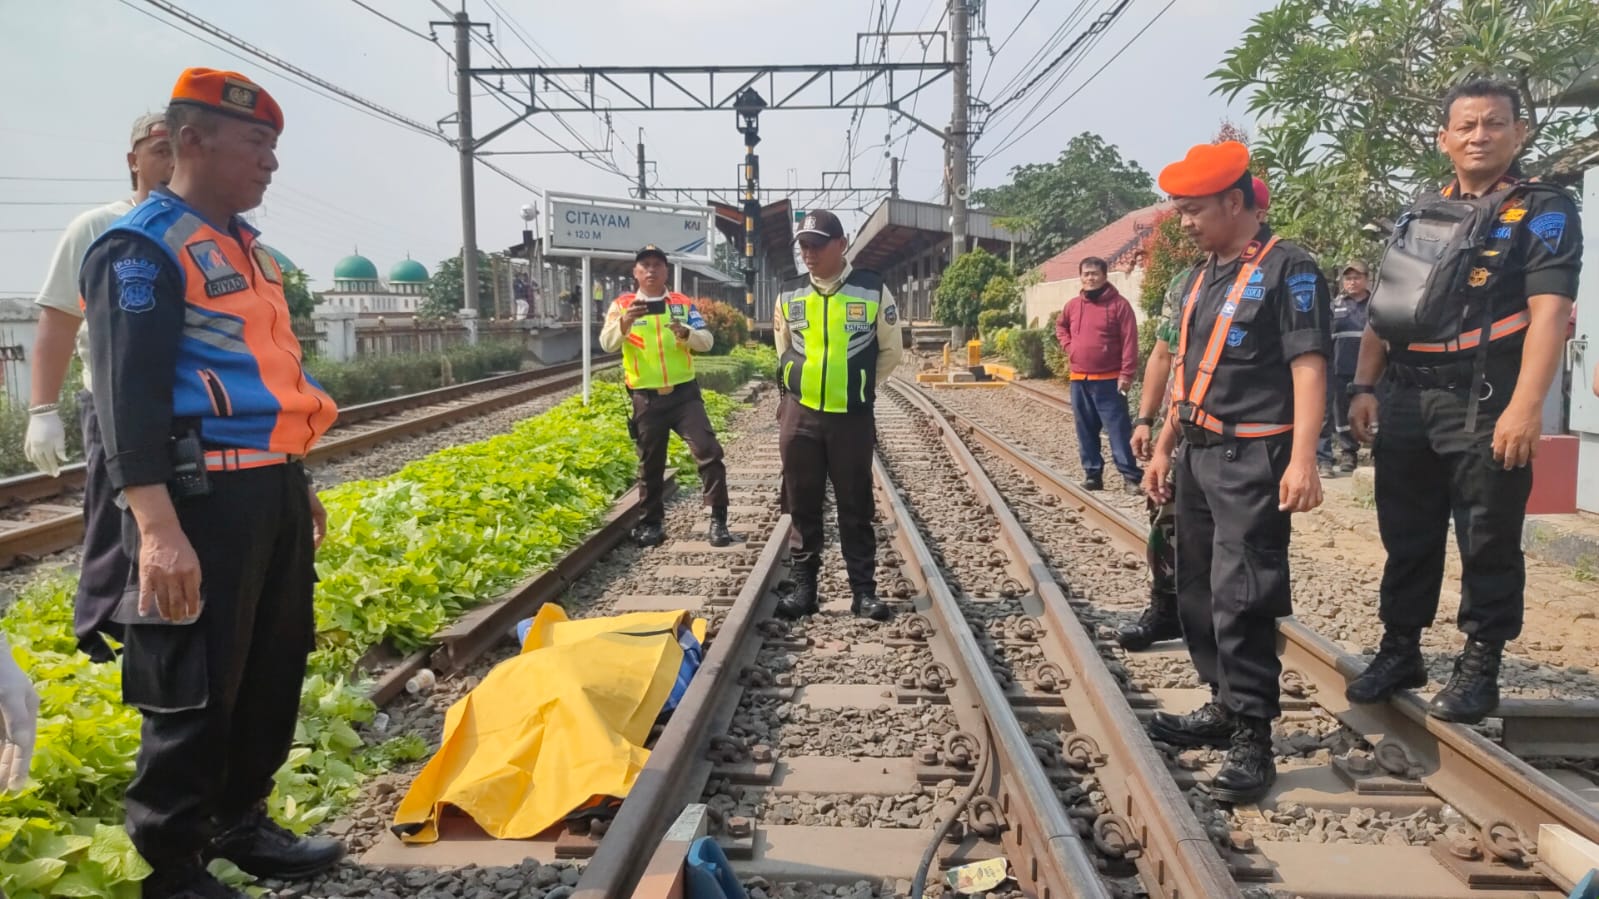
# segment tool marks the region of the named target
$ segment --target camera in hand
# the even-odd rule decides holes
[[[655,299],[646,298],[646,314],[651,315],[661,315],[667,313],[667,301],[665,297]]]

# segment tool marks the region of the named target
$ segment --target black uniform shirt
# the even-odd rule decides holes
[[[1327,283],[1314,259],[1297,244],[1280,239],[1264,258],[1250,288],[1238,304],[1210,386],[1200,405],[1205,412],[1227,424],[1293,424],[1293,382],[1288,362],[1307,353],[1330,355],[1330,295]],[[1192,387],[1218,315],[1245,260],[1244,256],[1219,266],[1212,259],[1198,265],[1182,285],[1185,304],[1197,277],[1204,277],[1189,326],[1187,349],[1183,361],[1184,394],[1192,400]],[[1263,224],[1245,258],[1272,238],[1270,229]]]
[[[1465,289],[1489,294],[1490,320],[1494,322],[1528,308],[1527,299],[1531,296],[1553,294],[1575,299],[1582,259],[1581,216],[1572,198],[1564,191],[1536,190],[1515,195],[1500,210],[1496,230],[1491,233],[1479,261],[1484,264],[1474,269],[1469,283],[1484,280]],[[1413,365],[1435,365],[1471,359],[1472,349],[1449,352],[1408,352],[1403,345],[1392,345],[1392,360]],[[1492,342],[1491,353],[1519,353],[1525,334],[1524,330]],[[1465,330],[1475,330],[1481,323],[1474,313]],[[1453,183],[1445,189],[1446,194],[1459,190]],[[1501,189],[1511,182],[1503,179],[1494,189]],[[1504,259],[1491,258],[1503,253]]]
[[[81,289],[90,330],[91,369],[96,373],[94,397],[111,483],[118,488],[167,482],[173,472],[170,452],[176,361],[186,308],[182,274],[165,249],[143,235],[119,231],[100,240],[88,251],[80,271]],[[124,272],[138,272],[140,284],[128,284],[128,276],[119,279],[115,266],[121,262]],[[124,301],[123,293],[136,288],[149,299],[135,303]]]

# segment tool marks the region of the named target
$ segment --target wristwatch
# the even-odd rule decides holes
[[[1375,394],[1375,387],[1372,385],[1365,385],[1352,383],[1347,388],[1346,392],[1348,396],[1352,397],[1363,394]]]
[[[1147,426],[1152,427],[1155,423],[1155,419],[1151,417],[1141,417],[1134,420],[1135,426]]]

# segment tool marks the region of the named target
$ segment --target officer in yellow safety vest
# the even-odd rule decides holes
[[[608,311],[600,337],[601,348],[608,352],[622,351],[624,376],[634,406],[629,428],[639,451],[643,517],[633,536],[641,547],[663,543],[664,496],[663,484],[669,437],[674,430],[685,440],[697,464],[705,503],[712,508],[707,541],[718,548],[733,542],[727,526],[728,495],[723,450],[710,423],[694,372],[693,353],[710,351],[714,337],[691,298],[667,290],[668,257],[659,247],[650,244],[636,253],[634,272],[639,291],[619,296]]]
[[[851,612],[880,622],[893,616],[890,608],[876,598],[874,510],[872,459],[875,438],[873,408],[877,383],[891,376],[902,356],[902,329],[896,304],[877,273],[850,268],[844,257],[847,244],[841,222],[829,211],[814,211],[804,218],[796,237],[808,274],[786,283],[775,307],[774,335],[784,396],[780,413],[780,441],[785,505],[792,518],[791,550],[796,591],[778,602],[777,614],[791,620],[819,611],[818,577],[823,539],[823,501],[828,481],[832,482],[837,507],[840,542],[852,595]]]

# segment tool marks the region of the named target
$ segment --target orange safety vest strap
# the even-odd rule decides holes
[[[1243,423],[1232,427],[1230,431],[1234,436],[1248,438],[1268,437],[1291,432],[1295,426],[1291,424],[1254,423]],[[1195,408],[1192,423],[1210,432],[1224,435],[1229,433],[1229,426],[1200,409]]]
[[[1404,348],[1408,351],[1430,353],[1453,352],[1475,348],[1481,343],[1482,329],[1478,328],[1462,333],[1456,340],[1444,342],[1420,342],[1407,344]],[[1522,310],[1490,324],[1488,339],[1490,343],[1525,330],[1530,326],[1530,310]]]
[[[1111,380],[1119,378],[1119,372],[1111,372],[1107,373],[1087,374],[1070,373],[1070,380],[1091,380],[1095,381],[1100,380]]]
[[[1186,401],[1193,406],[1196,424],[1202,420],[1215,421],[1202,411],[1203,400],[1207,393],[1238,306],[1251,279],[1279,239],[1274,235],[1240,270],[1221,307],[1199,364],[1199,370],[1191,394],[1186,388],[1184,366],[1187,354],[1190,327],[1204,279],[1205,269],[1200,270],[1185,302],[1182,318],[1173,395],[1172,420],[1179,420],[1177,404]],[[1206,429],[1222,433],[1220,422],[1215,427]],[[1244,434],[1240,428],[1235,433]]]
[[[284,464],[296,458],[284,453],[250,450],[224,449],[205,452],[206,470],[213,471],[244,470]]]

